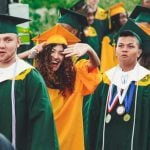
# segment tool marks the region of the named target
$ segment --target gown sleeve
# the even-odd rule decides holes
[[[29,119],[28,122],[29,131],[28,138],[28,150],[58,150],[58,144],[56,132],[55,128],[55,124],[53,118],[53,114],[52,109],[47,90],[45,83],[43,79],[39,73],[34,68],[27,77],[26,85],[27,93],[27,100],[28,118]]]
[[[77,76],[82,84],[83,85],[82,90],[82,94],[85,95],[91,94],[93,91],[94,93],[94,91],[98,85],[101,79],[101,76],[98,68],[93,69],[91,72],[88,72],[88,68],[87,66],[88,60],[83,60],[85,59],[78,61],[76,65],[77,71]]]

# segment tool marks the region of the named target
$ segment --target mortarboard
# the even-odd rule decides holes
[[[50,29],[37,36],[32,39],[35,42],[40,42],[38,43],[45,42],[48,44],[63,44],[68,45],[76,43],[80,41],[80,39],[78,38],[63,27],[60,25],[58,24],[56,25]]]
[[[119,2],[121,3],[118,3],[108,8],[106,11],[108,11],[108,12],[111,17],[118,14],[126,12],[126,11],[124,7],[124,3],[123,2]]]
[[[63,23],[68,24],[74,28],[80,31],[82,31],[83,28],[88,25],[86,17],[78,13],[71,10],[66,9],[62,8],[60,8],[61,17],[58,19],[58,23]]]
[[[138,5],[139,6],[136,6],[134,10],[132,12],[130,16],[130,18],[135,19],[136,22],[149,22],[150,24],[150,8],[143,7]]]
[[[118,3],[117,3],[107,9],[106,11],[108,14],[109,28],[110,30],[111,28],[111,17],[112,17],[121,13],[126,13],[126,11],[124,7],[124,3],[122,2]]]
[[[27,19],[16,17],[3,14],[0,14],[0,31],[1,35],[3,33],[13,33],[17,34],[17,30],[16,25],[29,21],[31,20]]]
[[[141,44],[142,50],[144,53],[149,53],[150,51],[150,36],[143,31],[131,18],[129,18],[127,23],[123,26],[122,26],[115,36],[114,37],[115,41],[116,41],[121,33],[125,31],[129,31],[135,35]]]

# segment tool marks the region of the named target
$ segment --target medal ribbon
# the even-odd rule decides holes
[[[113,84],[111,85],[110,86],[108,93],[107,102],[108,108],[108,112],[111,112],[116,104],[118,100],[118,95],[117,91],[114,91],[114,85]]]
[[[129,113],[131,108],[131,106],[133,99],[133,95],[135,88],[135,81],[132,81],[131,84],[130,89],[129,87],[130,93],[129,91],[129,96],[127,96],[127,93],[124,100],[125,104],[125,109],[127,113]]]
[[[117,89],[119,99],[119,103],[122,104],[124,100],[126,94],[129,86],[127,88],[123,90],[124,89],[120,89],[118,86]]]

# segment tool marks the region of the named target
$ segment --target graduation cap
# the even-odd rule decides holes
[[[86,4],[84,1],[85,0],[80,0],[74,4],[70,9],[74,11],[78,11],[79,10]]]
[[[124,3],[123,2],[119,2],[121,3],[118,3],[108,8],[106,11],[108,14],[109,28],[110,30],[111,28],[111,17],[112,17],[121,13],[126,13],[126,11],[124,7]]]
[[[76,43],[80,41],[80,39],[78,38],[63,27],[60,25],[58,24],[56,25],[50,29],[37,36],[32,39],[35,42],[41,43],[42,42],[46,42],[48,44],[63,44],[68,45]]]
[[[119,2],[121,3],[118,3],[108,8],[106,11],[108,11],[110,17],[111,16],[112,17],[113,16],[121,13],[125,13],[126,11],[124,7],[124,3],[123,2]]]
[[[127,23],[123,26],[122,26],[115,36],[114,37],[114,38],[116,42],[122,32],[127,31],[131,32],[134,36],[136,36],[140,43],[142,48],[143,53],[150,53],[150,36],[143,31],[134,21],[133,19],[129,18]]]
[[[29,21],[31,20],[27,19],[16,17],[3,14],[0,14],[0,31],[1,35],[3,33],[13,33],[17,34],[17,30],[16,25]]]
[[[150,24],[150,8],[143,7],[138,5],[139,6],[136,6],[134,10],[132,12],[130,16],[130,18],[135,19],[136,22],[149,22]]]
[[[88,25],[88,23],[86,17],[82,15],[71,10],[66,9],[62,8],[60,8],[61,17],[58,19],[58,23],[63,23],[68,24],[79,31],[82,31],[83,28]]]

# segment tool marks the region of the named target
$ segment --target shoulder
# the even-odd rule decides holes
[[[138,82],[138,85],[143,86],[150,86],[150,74],[147,75]]]
[[[103,20],[107,19],[107,14],[105,10],[100,7],[98,7],[96,12],[95,19]]]

